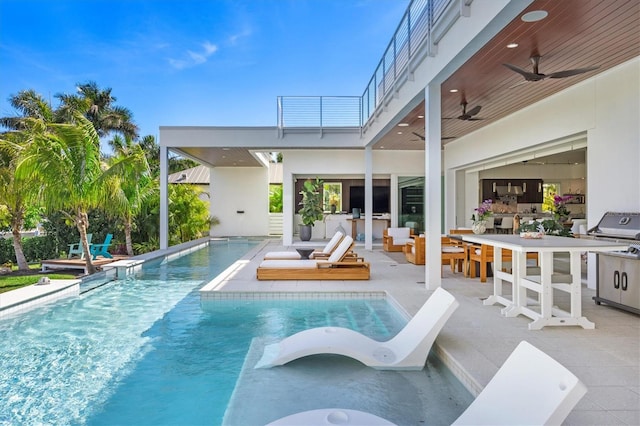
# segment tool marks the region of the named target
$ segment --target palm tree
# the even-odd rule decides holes
[[[25,118],[31,117],[43,120],[44,122],[51,123],[54,121],[54,112],[50,104],[40,95],[33,90],[24,90],[16,94],[9,97],[9,104],[21,114],[19,115],[0,118],[0,124],[8,129],[17,130],[22,130],[25,126]]]
[[[16,169],[16,177],[20,179],[32,176],[41,183],[39,198],[48,211],[61,211],[74,222],[80,234],[81,241],[85,254],[90,252],[87,239],[88,217],[87,212],[92,208],[97,207],[103,189],[99,181],[102,171],[100,165],[99,138],[93,124],[80,113],[74,113],[74,124],[47,124],[43,120],[31,118],[27,119],[29,142],[25,146]],[[96,272],[90,256],[85,256],[86,267],[89,274]]]
[[[23,227],[28,204],[34,204],[35,189],[39,187],[36,176],[32,175],[16,176],[16,169],[22,154],[30,140],[30,133],[29,126],[35,118],[43,123],[52,123],[54,118],[54,112],[48,102],[33,90],[25,90],[9,97],[9,102],[20,114],[18,115],[0,118],[0,124],[12,131],[0,134],[0,199],[6,207],[9,214],[14,250],[19,270],[29,270],[22,244],[22,237],[20,232]]]
[[[86,83],[77,85],[77,94],[57,94],[56,97],[60,100],[61,104],[57,111],[59,118],[65,122],[72,122],[73,118],[75,112],[80,112],[93,124],[99,137],[105,137],[114,132],[133,139],[138,138],[138,129],[133,120],[133,114],[126,108],[114,105],[117,99],[111,95],[112,90],[110,87],[102,91],[95,82],[90,81]]]
[[[19,178],[15,175],[16,168],[19,158],[20,153],[24,146],[20,140],[24,135],[19,132],[4,133],[0,139],[0,198],[1,202],[6,208],[8,213],[12,235],[13,245],[19,270],[24,271],[28,271],[29,267],[25,257],[22,242],[21,229],[23,228],[25,215],[27,208],[27,201],[33,193],[33,188],[37,187],[31,176]]]
[[[131,233],[135,217],[142,209],[146,200],[153,196],[158,196],[158,185],[156,180],[152,178],[145,153],[141,145],[134,142],[129,138],[122,138],[117,136],[110,142],[116,153],[110,160],[110,166],[105,172],[103,176],[107,188],[103,205],[105,209],[123,220],[127,252],[128,256],[133,256],[133,247]]]

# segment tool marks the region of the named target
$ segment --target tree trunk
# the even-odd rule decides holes
[[[24,271],[28,271],[29,267],[24,254],[22,242],[22,238],[20,232],[23,225],[23,211],[19,211],[14,213],[12,216],[11,224],[13,240],[13,245],[19,270]]]
[[[131,223],[131,221],[128,217],[125,221],[125,228],[124,228],[126,244],[126,248],[128,256],[132,256],[134,255],[132,246],[131,229],[132,228]]]
[[[88,217],[86,213],[79,208],[76,213],[76,218],[77,228],[80,234],[81,241],[85,255],[85,264],[87,272],[90,275],[95,273],[96,271],[95,267],[92,262],[92,258],[87,237],[88,221]]]
[[[19,230],[14,229],[12,230],[13,240],[13,245],[16,257],[19,270],[24,271],[28,271],[29,267],[24,254],[23,249],[22,242],[22,238]]]

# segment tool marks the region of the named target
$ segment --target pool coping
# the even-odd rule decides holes
[[[49,284],[36,284],[5,292],[0,294],[0,319],[24,312],[53,301],[69,297],[80,295],[80,284],[82,280],[76,279],[57,279],[51,280]]]

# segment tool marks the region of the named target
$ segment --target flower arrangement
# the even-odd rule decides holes
[[[565,196],[561,196],[556,194],[553,199],[553,206],[551,210],[555,220],[560,220],[564,217],[565,218],[569,216],[570,212],[566,206],[566,202],[573,198],[573,197],[569,195]]]
[[[474,209],[475,213],[473,214],[471,218],[474,223],[476,222],[485,221],[492,213],[491,209],[492,205],[492,199],[488,199],[483,201],[479,207]]]

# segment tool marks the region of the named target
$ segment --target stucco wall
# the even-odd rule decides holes
[[[253,168],[241,168],[237,167],[227,168],[211,168],[211,215],[216,217],[220,220],[220,224],[213,227],[211,231],[211,236],[252,236],[267,235],[269,226],[268,183],[268,169],[259,167]],[[245,213],[237,213],[241,210]]]

